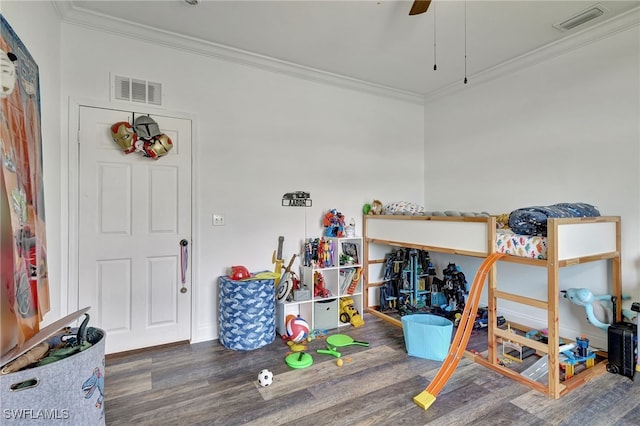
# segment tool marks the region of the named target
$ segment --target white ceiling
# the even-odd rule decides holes
[[[72,0],[69,9],[76,13],[96,13],[131,22],[140,27],[148,27],[205,41],[399,90],[426,96],[441,88],[462,83],[465,75],[465,43],[466,47],[466,72],[471,84],[473,76],[599,25],[632,9],[637,13],[640,1],[529,1],[433,0],[428,12],[420,15],[408,16],[412,1],[359,0],[345,1],[291,1],[201,0],[197,6],[189,6],[183,0],[135,1],[88,1]],[[554,25],[596,4],[604,6],[606,14],[586,24],[565,32],[554,29]],[[432,70],[436,62],[438,71]]]

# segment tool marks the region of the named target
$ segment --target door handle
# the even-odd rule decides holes
[[[180,255],[181,277],[181,284],[180,293],[187,293],[186,282],[186,273],[188,266],[188,240],[182,239],[180,242]]]

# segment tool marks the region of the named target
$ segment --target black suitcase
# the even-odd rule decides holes
[[[635,371],[635,363],[636,365],[635,353],[637,342],[637,328],[635,324],[621,322],[612,324],[608,328],[608,358],[607,371],[616,374],[621,374],[633,380]]]
[[[607,371],[616,374],[621,374],[633,380],[634,376],[637,359],[637,347],[638,343],[637,328],[635,324],[623,322],[615,322],[609,326],[607,330],[608,350],[608,356]],[[611,300],[613,304],[613,311],[615,316],[617,311],[617,297],[613,296]],[[636,302],[631,310],[637,310]]]

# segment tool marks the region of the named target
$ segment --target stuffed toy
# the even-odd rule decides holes
[[[378,200],[374,200],[371,204],[370,214],[373,215],[381,215],[383,210],[383,204]]]

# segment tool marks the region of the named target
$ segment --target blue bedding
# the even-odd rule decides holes
[[[547,218],[554,218],[577,217],[596,217],[601,215],[595,206],[585,203],[560,203],[548,206],[538,206],[522,208],[512,211],[509,216],[509,226],[515,233],[519,234],[537,236],[547,236]]]

